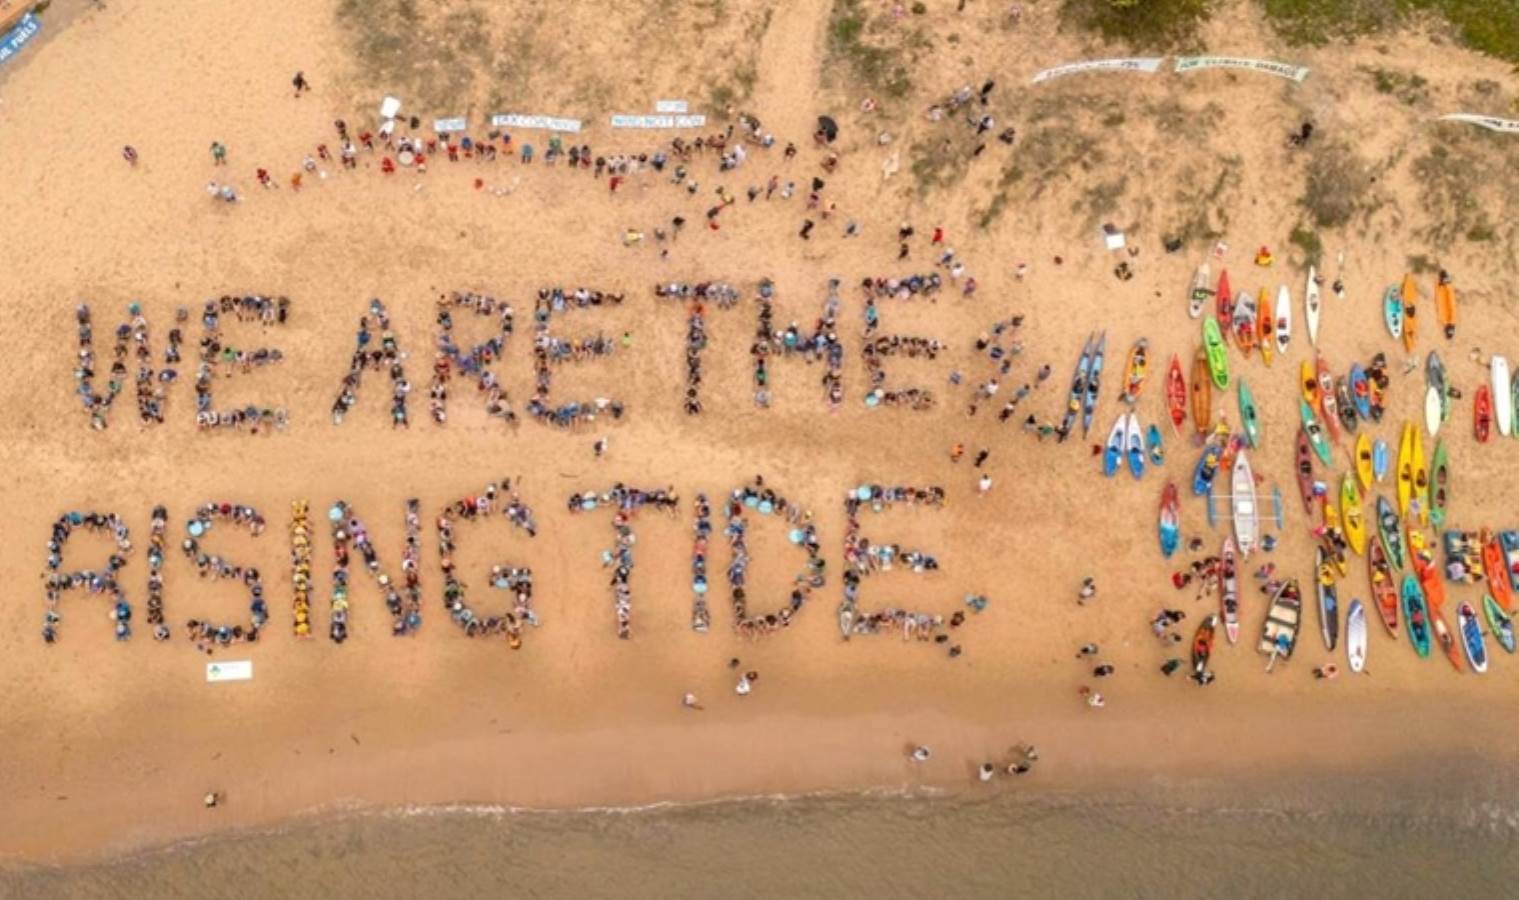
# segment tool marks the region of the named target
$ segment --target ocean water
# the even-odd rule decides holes
[[[216,838],[102,864],[0,873],[0,895],[7,898],[252,897],[834,898],[839,897],[1345,897],[1514,896],[1519,890],[1519,820],[1510,778],[1499,796],[1476,779],[1453,786],[1388,793],[1394,782],[1363,782],[1347,793],[1326,780],[1242,805],[1219,803],[1220,789],[1204,785],[1149,789],[1132,798],[1026,793],[1011,789],[975,796],[860,795],[738,800],[627,811],[525,812],[465,807],[356,814],[304,821],[276,831]]]

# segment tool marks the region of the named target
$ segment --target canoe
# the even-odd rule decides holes
[[[1349,387],[1353,405],[1358,416],[1363,420],[1370,421],[1371,417],[1370,389],[1367,377],[1365,372],[1358,363],[1353,363],[1348,376]]]
[[[1355,447],[1355,471],[1362,491],[1368,491],[1372,485],[1373,477],[1373,454],[1371,441],[1368,435],[1364,433],[1358,437]]]
[[[1150,462],[1156,466],[1164,465],[1164,448],[1161,433],[1157,425],[1152,423],[1146,431],[1146,445],[1148,449]]]
[[[1428,621],[1428,611],[1423,594],[1416,579],[1411,575],[1404,575],[1400,592],[1402,613],[1412,645],[1420,658],[1427,658],[1430,650],[1431,636]]]
[[[1323,414],[1323,421],[1330,438],[1338,444],[1340,436],[1338,417],[1338,405],[1335,393],[1333,377],[1328,365],[1322,357],[1317,357],[1316,371],[1319,388],[1320,410]]]
[[[1179,357],[1174,353],[1167,371],[1166,388],[1166,408],[1175,433],[1179,435],[1181,427],[1186,417],[1186,385]]]
[[[1457,615],[1459,632],[1467,661],[1474,673],[1483,675],[1488,669],[1488,656],[1480,624],[1475,610],[1469,602],[1463,601],[1458,607]]]
[[[1211,393],[1212,389],[1206,350],[1200,346],[1195,354],[1192,370],[1191,397],[1191,411],[1197,434],[1206,435],[1211,428]]]
[[[1218,321],[1210,317],[1204,320],[1203,339],[1210,376],[1215,386],[1225,390],[1229,385],[1229,370],[1226,350]]]
[[[1311,513],[1315,499],[1314,490],[1314,480],[1312,468],[1312,451],[1310,447],[1310,441],[1304,429],[1300,428],[1297,437],[1295,456],[1296,462],[1296,476],[1305,507],[1305,511]]]
[[[1462,651],[1455,637],[1451,632],[1444,619],[1443,614],[1436,609],[1431,609],[1430,618],[1437,642],[1457,672],[1462,672]]]
[[[1424,401],[1424,418],[1425,426],[1432,437],[1436,436],[1442,423],[1441,410],[1441,398],[1437,389],[1431,386],[1427,388]]]
[[[1120,414],[1115,421],[1105,446],[1102,468],[1103,475],[1110,478],[1115,475],[1123,459],[1127,434],[1127,418],[1126,414]]]
[[[1500,607],[1506,611],[1513,608],[1513,590],[1507,573],[1508,568],[1499,536],[1485,532],[1482,535],[1482,565],[1488,581],[1488,589]]]
[[[1507,653],[1512,654],[1516,652],[1516,644],[1515,631],[1512,618],[1494,599],[1491,595],[1484,595],[1483,603],[1485,615],[1491,632],[1494,638]]]
[[[1347,379],[1341,378],[1336,380],[1335,388],[1336,406],[1340,424],[1347,435],[1357,433],[1359,423],[1357,413],[1351,397]]]
[[[1305,287],[1305,319],[1311,343],[1316,346],[1319,333],[1321,300],[1315,267],[1310,266]]]
[[[1321,427],[1309,406],[1300,400],[1300,416],[1302,420],[1303,428],[1315,453],[1326,466],[1331,464],[1331,456],[1330,447]]]
[[[1227,268],[1221,270],[1215,294],[1216,300],[1216,313],[1220,322],[1233,322],[1233,303],[1234,299],[1228,277]]]
[[[1131,412],[1126,415],[1126,429],[1125,448],[1129,470],[1136,480],[1143,477],[1145,465],[1145,454],[1141,427],[1136,414]]]
[[[1450,478],[1449,463],[1444,442],[1440,441],[1436,445],[1431,464],[1430,473],[1428,512],[1430,521],[1434,527],[1439,528],[1444,525],[1448,508]]]
[[[1487,443],[1491,435],[1493,412],[1493,408],[1491,391],[1488,385],[1484,384],[1478,387],[1474,399],[1474,437],[1480,443]]]
[[[1214,642],[1218,619],[1218,615],[1209,615],[1200,624],[1195,633],[1192,648],[1192,666],[1194,679],[1201,681],[1206,673]]]
[[[1179,543],[1179,518],[1180,510],[1178,492],[1175,482],[1167,482],[1162,491],[1159,512],[1158,532],[1161,551],[1164,558],[1169,559],[1175,552]]]
[[[1148,339],[1140,338],[1131,348],[1126,362],[1124,383],[1119,399],[1123,402],[1131,405],[1136,402],[1142,388],[1148,367]]]
[[[1328,650],[1333,651],[1338,646],[1339,630],[1337,593],[1331,565],[1322,546],[1316,550],[1316,578],[1315,585],[1322,637]]]
[[[1366,540],[1366,530],[1362,507],[1362,498],[1353,475],[1347,471],[1342,480],[1340,494],[1342,527],[1345,537],[1351,548],[1357,555],[1364,555]]]
[[[1403,334],[1403,306],[1396,286],[1389,286],[1384,294],[1383,303],[1384,322],[1391,336],[1396,339],[1401,339]]]
[[[1205,260],[1196,270],[1189,294],[1188,312],[1190,317],[1195,319],[1199,317],[1208,299],[1213,296],[1213,291],[1210,286],[1211,277],[1209,263]]]
[[[1272,664],[1277,659],[1290,659],[1295,648],[1301,617],[1301,595],[1296,579],[1291,579],[1279,586],[1274,594],[1264,623],[1258,651],[1272,657]]]
[[[1384,440],[1378,438],[1373,443],[1372,463],[1374,480],[1378,483],[1383,482],[1389,470],[1390,454],[1388,446]]]
[[[1410,501],[1413,495],[1413,429],[1410,423],[1405,423],[1400,443],[1397,466],[1397,487],[1398,509],[1400,515],[1407,516]]]
[[[1091,334],[1084,345],[1072,379],[1067,408],[1057,432],[1057,442],[1063,442],[1074,427],[1075,421],[1081,410],[1095,343],[1095,334]]]
[[[1248,558],[1258,544],[1259,530],[1256,507],[1256,494],[1253,474],[1245,453],[1241,450],[1233,464],[1231,477],[1231,499],[1233,523],[1237,547],[1242,559]]]
[[[1239,628],[1239,617],[1237,561],[1234,539],[1226,537],[1223,543],[1220,559],[1221,608],[1227,639],[1231,645],[1237,643]]]
[[[1456,300],[1453,286],[1447,281],[1438,281],[1435,290],[1435,302],[1437,314],[1445,337],[1449,339],[1453,339],[1456,328]]]
[[[1277,293],[1275,307],[1275,340],[1278,353],[1285,355],[1290,343],[1292,323],[1291,314],[1291,301],[1290,292],[1286,285],[1280,285]]]
[[[1368,403],[1371,422],[1381,423],[1385,410],[1385,392],[1391,381],[1386,370],[1386,358],[1384,353],[1379,352],[1374,357],[1366,372],[1368,383]]]
[[[1422,523],[1427,520],[1427,510],[1424,505],[1424,501],[1429,491],[1429,477],[1423,450],[1422,436],[1417,429],[1410,428],[1412,439],[1412,496],[1419,499],[1420,503],[1418,520]]]
[[[1316,409],[1320,406],[1319,389],[1319,383],[1315,366],[1312,360],[1304,360],[1300,365],[1300,388],[1303,401],[1308,404],[1310,408]]]
[[[1196,496],[1208,496],[1224,450],[1224,441],[1217,439],[1210,439],[1205,445],[1194,471],[1193,490]]]
[[[1400,296],[1403,316],[1402,339],[1405,349],[1409,354],[1413,353],[1417,338],[1417,324],[1418,291],[1417,286],[1411,274],[1405,274],[1400,290]]]
[[[1227,325],[1232,328],[1235,343],[1245,357],[1249,358],[1251,350],[1255,348],[1260,341],[1261,333],[1257,323],[1259,308],[1258,299],[1247,291],[1241,293],[1236,300],[1233,321],[1229,323],[1219,322],[1220,326]]]
[[[1377,518],[1378,533],[1389,561],[1394,569],[1401,570],[1406,566],[1406,550],[1402,536],[1401,520],[1391,504],[1384,496],[1378,495],[1375,506]]]
[[[1395,639],[1397,632],[1397,617],[1398,595],[1393,579],[1393,574],[1381,540],[1373,540],[1368,549],[1368,573],[1372,600],[1389,635]]]
[[[1491,381],[1491,389],[1496,423],[1499,434],[1505,437],[1510,436],[1514,406],[1509,367],[1506,358],[1496,354],[1490,361]]]
[[[1092,354],[1092,362],[1088,373],[1082,412],[1082,430],[1084,438],[1088,435],[1098,397],[1101,375],[1103,367],[1106,338],[1105,331],[1099,337]]]
[[[1242,427],[1249,446],[1253,449],[1259,447],[1260,428],[1258,412],[1253,396],[1248,387],[1245,379],[1241,376],[1238,380],[1238,401]]]
[[[1367,651],[1367,627],[1365,611],[1361,600],[1353,599],[1348,608],[1346,620],[1346,648],[1349,667],[1352,672],[1359,673],[1364,669]]]
[[[1449,379],[1447,371],[1437,351],[1431,350],[1426,360],[1426,381],[1428,386],[1437,389],[1440,402],[1440,419],[1442,423],[1450,416],[1450,402]]]

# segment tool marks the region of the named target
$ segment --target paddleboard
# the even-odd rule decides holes
[[[1373,477],[1377,483],[1382,483],[1388,474],[1390,461],[1390,455],[1388,446],[1384,440],[1378,438],[1373,443],[1373,453],[1372,457],[1373,471]]]
[[[1348,608],[1346,623],[1346,645],[1348,662],[1351,672],[1360,673],[1364,670],[1367,652],[1367,628],[1365,611],[1362,602],[1358,599],[1353,599]]]
[[[1504,356],[1494,355],[1490,361],[1491,389],[1495,418],[1499,434],[1505,437],[1510,436],[1514,406],[1508,362]]]
[[[1179,543],[1179,499],[1177,487],[1174,482],[1167,482],[1162,491],[1159,513],[1158,533],[1161,550],[1163,557],[1169,559],[1175,552]]]
[[[1317,346],[1320,321],[1321,300],[1315,267],[1310,266],[1307,277],[1305,289],[1305,319],[1311,344]]]

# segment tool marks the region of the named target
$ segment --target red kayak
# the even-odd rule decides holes
[[[1493,409],[1491,392],[1488,385],[1483,384],[1476,391],[1474,401],[1474,431],[1477,442],[1486,443],[1490,437],[1493,415]]]
[[[1233,296],[1230,288],[1227,269],[1223,269],[1220,274],[1216,292],[1218,320],[1221,326],[1221,333],[1226,343],[1229,339],[1232,329],[1230,325],[1234,322]]]
[[[1513,612],[1513,594],[1504,553],[1499,539],[1496,534],[1483,532],[1482,560],[1484,571],[1488,581],[1489,593],[1505,612]]]

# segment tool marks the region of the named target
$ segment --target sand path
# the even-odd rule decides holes
[[[820,77],[823,34],[827,24],[829,4],[823,0],[807,0],[778,7],[775,18],[763,39],[758,85],[751,107],[761,112],[766,129],[777,135],[796,136],[810,134],[814,129],[816,85]]]

